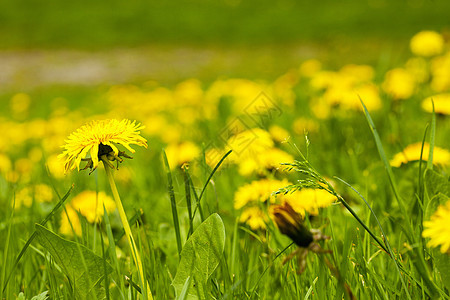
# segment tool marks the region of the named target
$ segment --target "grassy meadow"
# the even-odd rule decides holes
[[[55,1],[43,6],[35,0],[0,3],[0,57],[43,50],[47,54],[67,49],[108,55],[109,49],[132,49],[143,46],[157,47],[163,56],[166,49],[207,49],[216,53],[230,49],[243,56],[236,69],[222,69],[224,62],[211,63],[204,74],[158,80],[157,72],[148,78],[94,84],[42,83],[37,77],[35,87],[24,86],[20,76],[17,84],[1,90],[0,97],[0,256],[0,299],[450,299],[450,118],[450,49],[449,4],[445,1],[424,2],[345,1],[338,7],[328,1],[318,4],[288,1],[273,3],[225,1],[210,5],[205,1],[160,3],[137,0],[129,3],[114,1],[108,4],[83,1],[64,5]],[[309,50],[299,55],[283,56],[283,48],[295,53],[297,44]],[[252,56],[252,48],[267,49]]]

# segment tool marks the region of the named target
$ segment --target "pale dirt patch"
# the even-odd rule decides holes
[[[222,77],[245,76],[260,78],[275,77],[281,75],[290,68],[296,68],[303,60],[314,56],[318,51],[312,46],[298,46],[278,47],[254,46],[225,49],[218,47],[181,47],[169,46],[126,48],[118,48],[107,51],[93,51],[65,49],[27,50],[0,50],[0,92],[28,91],[37,87],[53,85],[70,85],[93,86],[103,84],[117,84],[135,82],[156,81],[162,83],[172,83],[191,77],[209,80]]]

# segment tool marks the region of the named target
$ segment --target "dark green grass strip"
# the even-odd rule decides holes
[[[4,284],[3,291],[5,291],[7,285],[13,273],[19,262],[25,253],[29,246],[36,236],[36,230],[34,230],[33,233],[27,241],[20,252],[15,261],[6,280]],[[44,226],[48,221],[55,213],[64,203],[66,201],[74,187],[73,183],[72,185],[62,199],[61,197],[60,200],[46,217],[44,220],[39,223],[40,225]]]
[[[178,216],[176,203],[174,190],[173,186],[172,175],[170,169],[170,168],[166,154],[164,150],[162,150],[165,165],[167,169],[168,189],[169,196],[171,201],[172,214],[174,223],[177,245],[179,260],[181,257],[182,246],[181,239],[180,228]]]
[[[186,240],[187,240],[192,233],[193,231],[193,220],[191,202],[191,182],[187,167],[183,167],[183,176],[185,187],[185,191],[186,203],[188,212],[189,222],[189,228]]]

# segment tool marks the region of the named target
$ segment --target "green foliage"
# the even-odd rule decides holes
[[[221,218],[218,214],[212,214],[198,227],[186,242],[181,253],[181,258],[176,275],[172,283],[178,296],[182,295],[182,292],[186,284],[190,284],[187,293],[187,299],[205,299],[209,298],[206,288],[208,280],[221,261],[223,254],[225,242],[225,228]]]
[[[56,264],[60,267],[62,271],[67,277],[74,290],[74,295],[76,299],[91,299],[93,293],[94,297],[102,299],[105,293],[102,280],[105,275],[104,260],[100,257],[84,246],[74,242],[66,240],[40,225],[36,223],[37,238],[40,244],[50,252]],[[106,272],[109,273],[113,269],[108,265],[106,265]]]

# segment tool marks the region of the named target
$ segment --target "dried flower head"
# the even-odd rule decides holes
[[[311,251],[315,253],[331,253],[331,251],[322,249],[317,241],[329,239],[329,237],[325,235],[318,229],[307,229],[303,224],[303,220],[300,214],[295,211],[286,201],[281,205],[272,205],[269,209],[269,213],[272,219],[280,231],[282,233],[290,237],[295,244],[299,246],[297,249],[284,259],[283,264],[290,260],[297,255],[299,265],[298,274],[302,273],[306,267],[306,260],[308,252]]]
[[[125,119],[121,121],[114,119],[107,120],[91,121],[74,132],[65,140],[64,151],[59,157],[67,157],[65,161],[65,173],[76,168],[80,171],[80,164],[82,160],[87,161],[87,164],[84,169],[89,168],[93,171],[97,168],[99,160],[100,160],[112,167],[111,161],[123,162],[121,157],[132,158],[123,151],[119,151],[115,144],[121,144],[132,153],[136,152],[129,146],[132,144],[147,147],[147,140],[140,135],[140,130],[144,128],[141,124]],[[86,158],[89,152],[90,158]]]

